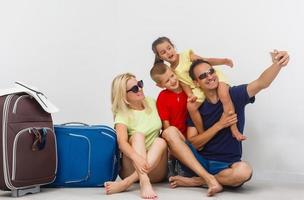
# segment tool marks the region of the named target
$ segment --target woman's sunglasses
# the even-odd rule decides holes
[[[212,75],[215,71],[215,69],[211,67],[212,68],[208,68],[210,69],[198,76],[200,77],[197,77],[201,80],[205,79],[205,77],[206,79],[208,75]]]
[[[132,91],[134,93],[138,93],[140,88],[143,88],[143,81],[141,80],[137,82],[137,85],[135,85],[130,89],[126,91],[128,92]]]

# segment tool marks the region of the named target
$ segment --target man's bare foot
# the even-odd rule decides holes
[[[223,188],[218,182],[213,175],[208,181],[206,179],[206,182],[208,186],[207,196],[210,196],[208,197],[215,195],[215,194],[220,192],[224,189]]]
[[[169,179],[170,186],[173,188],[180,187],[178,186],[185,187],[194,187],[201,186],[206,183],[205,182],[201,177],[194,177],[188,178],[190,177],[176,176],[171,176]]]
[[[140,193],[142,198],[145,199],[156,199],[157,197],[157,195],[153,189],[148,177],[146,178],[142,178],[140,181],[140,191],[141,189]]]
[[[127,181],[122,180],[120,181],[110,182],[106,182],[104,183],[106,194],[108,195],[116,193],[122,192],[128,189],[131,185],[126,182]]]
[[[234,126],[233,124],[230,128],[232,133],[232,136],[238,140],[238,141],[242,141],[247,139],[248,138],[241,133],[239,131],[235,123]]]

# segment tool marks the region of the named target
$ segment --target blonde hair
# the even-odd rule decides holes
[[[152,79],[153,80],[157,83],[159,83],[160,82],[159,77],[159,76],[164,74],[164,72],[165,74],[167,70],[171,68],[164,63],[157,63],[151,68],[150,72],[150,76]]]
[[[129,106],[130,104],[127,99],[127,83],[130,79],[135,78],[136,78],[134,74],[129,73],[125,73],[117,76],[113,79],[112,84],[111,93],[112,111],[114,118],[117,113],[121,113],[121,114],[126,116],[131,113],[130,112],[130,108]],[[151,109],[146,101],[144,99],[143,104],[144,108],[148,111],[146,112],[151,112]]]

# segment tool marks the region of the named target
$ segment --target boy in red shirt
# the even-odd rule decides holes
[[[185,165],[194,171],[196,174],[204,179],[209,188],[208,191],[208,196],[211,196],[218,192],[222,191],[222,186],[218,183],[214,176],[208,173],[196,159],[192,152],[188,146],[185,142],[186,130],[186,124],[187,110],[186,106],[187,102],[187,96],[183,91],[176,76],[173,72],[168,66],[163,63],[159,63],[154,65],[150,72],[151,78],[155,81],[157,86],[165,89],[161,91],[157,99],[157,107],[160,117],[162,121],[163,128],[162,137],[167,141],[170,151],[171,155],[172,155]],[[175,187],[178,185],[190,186],[186,183],[184,184],[180,182],[184,179],[181,179],[171,176],[169,180],[171,187]],[[233,123],[225,123],[228,125],[235,123],[236,115],[232,115],[228,116],[224,116],[221,120],[225,121],[229,121]],[[170,129],[172,131],[165,131]],[[175,181],[179,181],[178,183]]]

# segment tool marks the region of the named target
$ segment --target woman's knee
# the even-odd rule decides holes
[[[167,148],[167,144],[165,140],[163,138],[157,137],[159,138],[156,138],[154,142],[159,148],[166,149]]]
[[[131,144],[137,143],[136,144],[140,143],[144,143],[145,141],[145,135],[141,133],[134,133],[130,138],[129,140]]]

